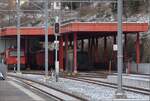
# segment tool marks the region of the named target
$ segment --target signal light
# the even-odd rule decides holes
[[[59,24],[60,23],[55,23],[55,33],[59,33],[60,28],[58,27],[60,27]]]

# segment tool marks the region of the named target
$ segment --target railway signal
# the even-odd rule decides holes
[[[55,19],[54,31],[55,35],[55,78],[56,82],[58,82],[59,72],[59,62],[57,58],[58,56],[58,52],[57,54],[58,48],[57,49],[58,46],[58,42],[59,44],[58,40],[58,36],[60,32],[60,27],[59,20],[59,16],[56,16]],[[61,3],[59,2],[54,2],[54,10],[57,11],[61,9]]]
[[[59,22],[59,17],[57,15],[56,19],[55,28],[55,70],[56,76],[55,74],[56,79],[56,82],[58,82],[59,70],[59,62],[57,58],[58,54],[57,56],[58,52],[57,54],[58,48],[58,42],[59,44],[58,39],[58,35],[60,32],[60,30],[59,26],[60,28],[59,24],[58,20]]]
[[[55,23],[55,32],[57,35],[60,31],[60,27],[59,23]]]

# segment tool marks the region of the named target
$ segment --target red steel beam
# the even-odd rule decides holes
[[[77,73],[77,33],[74,33],[74,60],[73,58],[74,62],[74,73]]]
[[[68,70],[67,67],[68,69],[68,34],[65,34],[65,61],[66,59],[65,64],[65,70]],[[67,71],[67,72],[68,72],[69,71]]]
[[[107,37],[105,35],[104,40],[104,63],[107,64],[108,62],[108,58],[107,45]]]
[[[136,63],[139,64],[140,62],[140,42],[139,33],[137,33],[136,46]]]
[[[59,47],[59,60],[60,70],[63,71],[64,71],[63,62],[63,55],[64,57],[63,52],[63,38],[64,37],[60,36]]]
[[[98,45],[98,38],[95,38],[96,42],[95,53],[94,51],[95,55],[95,63],[98,63],[99,62],[99,58]]]

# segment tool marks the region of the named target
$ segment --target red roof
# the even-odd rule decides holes
[[[26,35],[29,36],[27,35],[31,36],[40,35],[44,35],[44,28],[40,27],[21,27],[20,31],[21,35]],[[0,36],[12,36],[17,35],[17,29],[14,27],[10,27],[2,29],[0,34],[2,35]],[[53,28],[49,28],[49,32],[48,30],[49,34],[49,35],[53,35],[52,32],[53,34],[52,29]]]
[[[61,31],[62,33],[71,32],[117,32],[117,23],[71,23],[67,24],[63,26],[62,27],[62,31]],[[127,33],[132,32],[147,32],[148,30],[148,23],[123,23],[123,31]]]
[[[117,23],[115,22],[111,23],[113,22],[99,23],[92,23],[78,22],[75,22],[71,23],[64,25],[61,26],[61,33],[66,34],[64,33],[77,32],[94,32],[92,33],[97,32],[102,33],[106,32],[113,33],[117,33]],[[123,31],[126,33],[145,32],[149,31],[148,30],[148,23],[123,23]],[[32,36],[44,35],[44,28],[42,27],[21,27],[20,31],[21,33],[21,35]],[[0,31],[0,35],[3,36],[13,36],[17,35],[16,33],[17,31],[15,27],[6,27],[8,28],[4,28]],[[49,35],[53,35],[54,33],[53,34],[53,29],[51,26],[49,29]]]

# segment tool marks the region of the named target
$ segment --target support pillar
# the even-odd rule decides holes
[[[117,56],[116,58],[117,54],[117,51],[114,51],[113,49],[113,57],[114,65],[114,69],[116,69],[116,64]],[[116,39],[116,35],[114,35],[114,37],[113,44],[116,45],[117,43]]]
[[[62,71],[64,71],[63,62],[63,55],[64,57],[63,50],[63,36],[60,36],[59,47],[59,59],[60,71],[64,72]]]
[[[74,60],[73,58],[74,62],[74,73],[77,73],[77,33],[74,33]]]
[[[91,40],[89,36],[88,41],[88,53],[89,63],[91,63],[91,46],[90,48],[91,44]]]
[[[124,51],[123,49],[124,54],[123,58],[124,62],[123,63],[125,64],[124,69],[128,68],[127,67],[128,58],[127,55],[127,49],[126,51],[127,45],[127,34],[123,34],[125,35],[124,38]]]
[[[107,46],[107,37],[105,35],[104,40],[104,62],[106,66],[108,62],[108,58],[107,55],[108,57]]]
[[[66,34],[65,37],[65,69],[68,73],[68,34]]]
[[[127,44],[127,35],[126,33],[124,39],[125,37],[124,41],[125,39],[124,44],[124,56],[126,60],[127,54],[126,50]]]
[[[81,42],[81,51],[84,51],[84,39],[82,39]]]
[[[137,33],[136,44],[136,57],[137,69],[137,73],[138,71],[138,65],[140,62],[140,42],[139,33]]]
[[[95,42],[94,37],[92,37],[91,48],[91,59],[93,65],[95,61]]]
[[[98,47],[98,38],[96,38],[96,42],[95,53],[95,63],[98,63],[99,62],[99,58]]]
[[[29,68],[29,59],[28,61],[29,57],[29,45],[27,37],[25,37],[25,55],[27,56],[26,59],[27,63],[26,64],[28,70]]]

